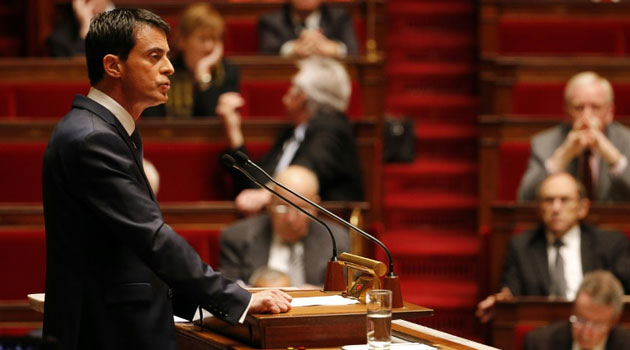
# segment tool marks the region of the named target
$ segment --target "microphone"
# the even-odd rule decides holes
[[[375,237],[331,212],[327,209],[290,189],[277,181],[264,170],[250,159],[246,154],[240,151],[236,151],[235,154],[237,160],[242,164],[246,164],[252,166],[265,176],[267,179],[311,205],[335,220],[347,228],[354,230],[359,233],[364,237],[380,246],[385,252],[388,258],[389,266],[389,271],[388,276],[385,277],[385,288],[392,290],[392,307],[404,307],[400,287],[400,281],[398,277],[394,272],[393,260],[390,252],[386,246],[379,240]],[[250,175],[246,175],[251,179],[254,177]],[[252,180],[253,181],[258,184],[258,181]]]
[[[250,180],[260,187],[265,189],[284,201],[296,209],[321,225],[328,231],[332,242],[333,250],[332,249],[333,254],[330,260],[334,262],[338,261],[337,256],[337,247],[335,238],[329,226],[323,221],[283,196],[265,184],[260,182],[247,171],[237,164],[234,158],[228,154],[224,154],[220,157],[225,166],[234,168],[245,175]],[[304,197],[291,190],[287,191],[303,199]],[[280,186],[286,189],[288,189],[282,185]]]

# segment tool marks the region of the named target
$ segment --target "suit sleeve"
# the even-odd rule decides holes
[[[532,201],[537,199],[537,190],[540,183],[544,180],[547,175],[547,171],[544,164],[545,160],[538,151],[537,147],[538,145],[535,138],[533,138],[530,144],[531,151],[526,171],[522,178],[519,186],[517,195],[518,201]]]
[[[339,20],[340,25],[340,40],[346,45],[347,49],[347,53],[350,55],[355,55],[359,52],[357,40],[354,29],[352,19],[350,15],[347,11],[343,11],[343,12]]]
[[[610,241],[605,243],[610,247],[611,271],[618,278],[622,285],[626,294],[630,294],[630,251],[629,253],[630,246],[625,235],[619,232],[615,232],[610,235]]]
[[[626,201],[630,200],[630,165],[629,163],[619,175],[610,175],[611,185],[608,198],[612,200],[619,200]],[[630,131],[625,127],[616,123],[615,123],[610,136],[610,140],[626,158],[630,162]]]
[[[507,251],[504,260],[502,275],[501,287],[505,287],[509,288],[512,294],[516,296],[522,294],[521,285],[521,279],[519,275],[519,270],[517,260],[517,250],[513,239],[511,239],[508,244]]]
[[[77,177],[73,179],[75,195],[83,200],[111,235],[111,239],[116,240],[133,251],[164,281],[179,295],[184,294],[191,300],[206,308],[218,317],[235,324],[247,307],[251,297],[249,293],[223,277],[202,261],[192,247],[170,227],[164,223],[158,204],[154,201],[128,146],[118,134],[103,132],[94,132],[78,146],[78,154],[73,159]]]
[[[281,27],[281,16],[276,13],[260,17],[259,22],[258,21],[259,49],[259,53],[272,54],[279,54],[281,46],[287,41],[292,39],[286,36]]]

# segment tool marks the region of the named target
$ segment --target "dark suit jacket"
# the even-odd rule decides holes
[[[261,17],[258,24],[259,44],[259,50],[261,53],[278,54],[283,44],[291,40],[297,39],[302,29],[294,24],[291,18],[291,5],[287,3],[279,10],[275,12]],[[321,14],[320,27],[324,35],[329,39],[342,42],[346,45],[348,54],[353,55],[358,54],[358,45],[351,18],[349,13],[344,9],[330,7],[326,4],[322,4],[320,7]]]
[[[358,201],[363,200],[363,188],[357,148],[351,127],[344,114],[320,114],[310,119],[304,138],[290,164],[305,166],[316,174],[320,185],[320,198],[325,201]],[[293,128],[287,128],[278,136],[269,152],[259,161],[259,165],[266,171],[271,174],[274,170],[282,154],[283,145],[293,134]],[[236,194],[245,188],[257,188],[254,184],[239,173],[231,170],[234,174]],[[261,182],[266,183],[266,178],[258,177]],[[238,149],[247,153],[245,148]],[[238,150],[227,151],[233,153]]]
[[[85,46],[84,39],[79,36],[79,25],[72,9],[71,3],[61,8],[62,18],[56,25],[46,42],[50,52],[51,56],[58,57],[71,57],[81,55],[85,52]]]
[[[179,56],[173,60],[173,64],[175,72],[171,79],[171,88],[169,92],[169,101],[165,104],[160,105],[146,109],[143,113],[143,117],[181,117],[185,118],[198,117],[216,117],[216,109],[220,95],[227,92],[239,92],[239,86],[240,72],[238,67],[223,59],[220,64],[213,73],[214,80],[206,90],[201,90],[196,87],[192,77],[192,73],[188,71],[183,61],[183,57]],[[169,113],[169,108],[176,111],[182,115],[178,115]],[[221,70],[222,77],[219,78],[217,70]],[[181,113],[182,109],[189,110],[187,113]],[[187,105],[185,108],[181,105]],[[221,79],[220,83],[217,79]]]
[[[571,325],[568,321],[564,321],[551,324],[547,326],[536,329],[526,334],[523,345],[523,350],[571,350],[573,343],[571,329]],[[630,349],[630,332],[618,326],[614,326],[611,330],[608,336],[606,346],[606,350],[619,350]]]
[[[527,296],[547,296],[550,292],[550,278],[548,265],[547,244],[544,227],[541,225],[536,229],[514,236],[509,241],[503,268],[502,286],[509,288],[514,295]],[[630,292],[630,263],[628,251],[628,242],[623,233],[600,231],[591,226],[581,224],[581,256],[583,273],[600,269],[610,270],[622,283],[626,292]]]
[[[538,187],[548,174],[544,165],[545,160],[551,157],[554,151],[563,143],[571,129],[571,124],[561,124],[533,136],[531,140],[531,151],[527,169],[521,181],[518,191],[518,200],[536,200]],[[630,201],[630,163],[621,174],[614,176],[610,174],[610,167],[602,158],[599,165],[595,196],[597,201]],[[615,147],[630,160],[630,129],[617,122],[613,122],[606,128],[606,135]],[[568,165],[566,171],[578,178],[579,156]]]
[[[43,332],[60,340],[66,349],[176,349],[173,313],[186,318],[192,317],[196,305],[201,305],[228,322],[236,323],[249,304],[250,294],[224,278],[201,260],[193,248],[164,222],[159,206],[142,169],[140,158],[133,149],[131,139],[115,116],[101,105],[83,96],[76,96],[72,110],[55,127],[44,155],[43,172],[43,195],[47,248],[46,295]]]
[[[220,244],[221,248],[220,261],[220,271],[226,277],[247,282],[256,269],[267,265],[272,238],[271,219],[266,213],[240,221],[224,230],[221,235]],[[307,283],[315,285],[323,285],[325,280],[325,274],[327,263],[332,256],[332,243],[328,232],[318,223],[310,221],[307,236],[303,239],[304,253],[305,279]],[[336,241],[338,253],[349,251],[349,240],[348,231],[328,220],[324,220],[330,227]]]

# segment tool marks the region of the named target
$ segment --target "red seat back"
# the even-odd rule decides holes
[[[19,300],[26,299],[28,294],[35,293],[41,293],[45,291],[46,255],[45,236],[44,228],[34,229],[0,227],[0,286],[0,300]]]
[[[497,200],[515,200],[519,184],[524,173],[527,167],[527,163],[530,153],[530,146],[528,142],[502,142],[499,147],[498,172],[497,177],[498,181],[497,188]]]
[[[17,117],[29,117],[52,118],[59,119],[67,113],[71,108],[72,100],[76,94],[87,94],[89,90],[89,82],[39,82],[15,83],[16,113]]]
[[[46,143],[40,142],[33,143],[29,142],[5,142],[0,144],[0,163],[5,165],[0,173],[0,202],[42,202],[42,161]]]

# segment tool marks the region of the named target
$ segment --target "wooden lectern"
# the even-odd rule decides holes
[[[232,326],[216,318],[206,318],[203,323],[203,327],[254,347],[264,349],[273,349],[304,346],[308,348],[337,347],[349,344],[361,344],[366,342],[366,304],[359,303],[350,305],[336,306],[318,306],[296,307],[286,313],[278,314],[262,314],[248,315],[244,324]],[[406,302],[402,308],[396,308],[392,310],[392,319],[414,318],[433,315],[433,310]],[[341,292],[301,291],[287,292],[295,298],[332,295],[339,295]]]

